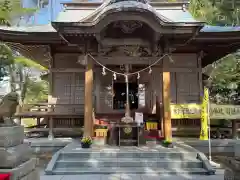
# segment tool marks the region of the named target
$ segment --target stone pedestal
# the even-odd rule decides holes
[[[106,144],[106,137],[95,137],[93,143],[94,145],[99,146],[105,146]]]
[[[117,131],[116,135],[117,143],[118,146],[137,146],[146,144],[146,142],[144,136],[144,130],[143,126],[139,126],[135,123],[118,123],[120,124],[116,124],[115,127]]]
[[[37,161],[37,159],[33,158],[31,158],[31,149],[25,144],[23,144],[24,136],[24,128],[21,126],[14,126],[10,127],[10,126],[6,127],[2,126],[0,128],[0,161],[1,159],[0,168],[0,174],[3,173],[10,173],[11,175],[11,180],[39,180],[40,178],[36,169]]]
[[[240,158],[240,142],[236,142],[234,146],[234,149],[235,157]]]

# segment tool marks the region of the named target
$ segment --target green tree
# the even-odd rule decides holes
[[[240,95],[240,82],[239,84],[240,78],[239,53],[233,53],[221,59],[205,68],[204,71],[207,71],[210,76],[208,81],[211,81],[210,94],[211,101],[218,103],[222,103],[239,104],[238,96]],[[205,22],[209,25],[227,26],[231,26],[240,25],[239,20],[240,16],[239,9],[239,4],[230,3],[235,0],[191,0],[189,8],[191,13],[197,19]]]
[[[12,51],[9,47],[2,43],[0,43],[0,83],[3,79],[3,78],[7,76],[8,74],[10,65],[14,62],[14,58],[12,52]]]
[[[21,2],[21,0],[0,0],[0,25],[4,25],[9,26],[13,25],[13,23],[17,21],[15,20],[21,18],[21,16],[25,15],[29,15],[37,11],[36,10],[36,9],[27,8],[23,8]],[[8,74],[11,70],[9,68],[10,66],[14,61],[13,53],[11,49],[3,43],[0,43],[0,81],[2,81],[4,77],[8,75]]]
[[[211,82],[210,93],[211,91],[211,98],[212,102],[218,103],[229,104],[239,104],[239,98],[238,98],[240,94],[239,87],[240,89],[240,59],[237,54],[237,53],[233,54],[230,54],[227,56],[214,63],[206,68],[205,67],[205,71],[209,71],[210,78],[209,79]]]
[[[233,6],[233,4],[228,2],[232,1],[230,0],[223,0],[219,1],[215,0],[190,0],[189,10],[196,19],[203,21],[210,25],[224,25],[222,26],[229,25],[239,25],[239,15],[240,17],[239,9],[237,6]]]
[[[4,25],[11,26],[15,21],[17,19],[21,18],[21,16],[28,15],[30,15],[34,13],[38,9],[32,8],[23,8],[22,5],[22,1],[20,0],[1,0],[0,3],[0,25]]]
[[[43,80],[39,81],[38,81],[35,79],[34,78],[32,79],[29,78],[27,83],[26,84],[26,89],[24,103],[34,103],[47,101],[48,97],[48,92],[49,86],[48,82]]]
[[[44,71],[48,70],[46,68],[31,60],[21,56],[17,56],[19,57],[15,57],[14,62],[15,63],[11,65],[12,72],[15,72],[10,74],[11,84],[12,90],[14,91],[19,90],[21,95],[21,100],[26,103],[29,102],[33,103],[34,102],[47,100],[48,90],[48,82],[43,80],[37,79],[38,78],[32,76],[32,71]]]

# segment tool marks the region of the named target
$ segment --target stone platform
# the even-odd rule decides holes
[[[38,154],[47,153],[54,153],[63,148],[67,145],[73,142],[75,140],[72,138],[56,138],[52,140],[50,140],[47,138],[28,138],[24,140],[24,143],[28,144],[31,148],[33,152],[34,153]],[[213,139],[211,140],[212,148],[212,156],[233,156],[231,157],[236,156],[240,157],[240,140],[224,139],[218,140],[220,139]],[[199,139],[195,138],[175,138],[174,141],[177,142],[182,142],[189,145],[202,152],[206,154],[208,154],[208,141],[200,141]]]
[[[240,140],[226,139],[211,139],[211,146],[212,156],[233,156],[239,156],[240,158],[240,149],[239,151],[240,145]],[[206,154],[208,154],[209,150],[209,143],[207,140],[205,141],[206,140],[190,139],[179,138],[175,141],[182,142],[183,142]]]
[[[100,147],[94,146],[89,149],[82,149],[79,142],[73,142],[55,154],[52,158],[45,171],[46,175],[65,175],[88,174],[113,174],[117,173],[132,174],[187,174],[207,175],[214,174],[215,170],[211,166],[204,155],[195,151],[190,151],[181,147],[176,146],[175,148],[171,149],[165,148],[160,145],[133,147],[118,147],[108,146]]]
[[[159,175],[149,174],[123,174],[125,173],[117,174],[110,174],[106,175],[102,174],[86,175],[42,175],[40,180],[225,180],[224,177],[224,170],[217,170],[216,173],[217,174],[212,176],[192,175],[181,174],[177,175],[169,175],[169,174],[158,176]]]

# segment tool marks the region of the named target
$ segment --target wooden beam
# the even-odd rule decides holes
[[[73,73],[71,72],[75,73],[74,72],[78,73],[85,72],[85,69],[83,68],[51,68],[51,72],[54,73],[59,73],[57,72],[64,73]]]
[[[87,64],[86,66],[85,77],[85,99],[84,116],[84,136],[93,136],[93,121],[92,117],[93,105],[92,90],[93,92],[93,63],[91,59],[86,56],[85,56]]]
[[[163,72],[163,89],[162,93],[163,97],[163,107],[164,125],[164,134],[165,140],[172,141],[172,131],[171,118],[170,97],[170,72]]]

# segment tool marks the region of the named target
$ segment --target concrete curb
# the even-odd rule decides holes
[[[210,175],[214,175],[216,171],[212,166],[210,163],[210,162],[206,156],[205,155],[205,154],[192,147],[188,145],[183,142],[180,143],[176,142],[175,144],[179,147],[186,150],[190,152],[195,152],[197,153],[197,157],[196,158],[200,160],[201,162],[202,160],[203,165],[203,167],[206,171],[207,169],[207,174]]]
[[[236,157],[240,157],[240,141],[239,142],[235,142],[237,143],[234,145],[234,156]]]
[[[62,150],[59,150],[59,151],[55,153],[50,161],[47,166],[45,170],[45,174],[48,175],[54,175],[52,174],[54,167],[55,163],[56,165],[56,161],[57,161]]]

